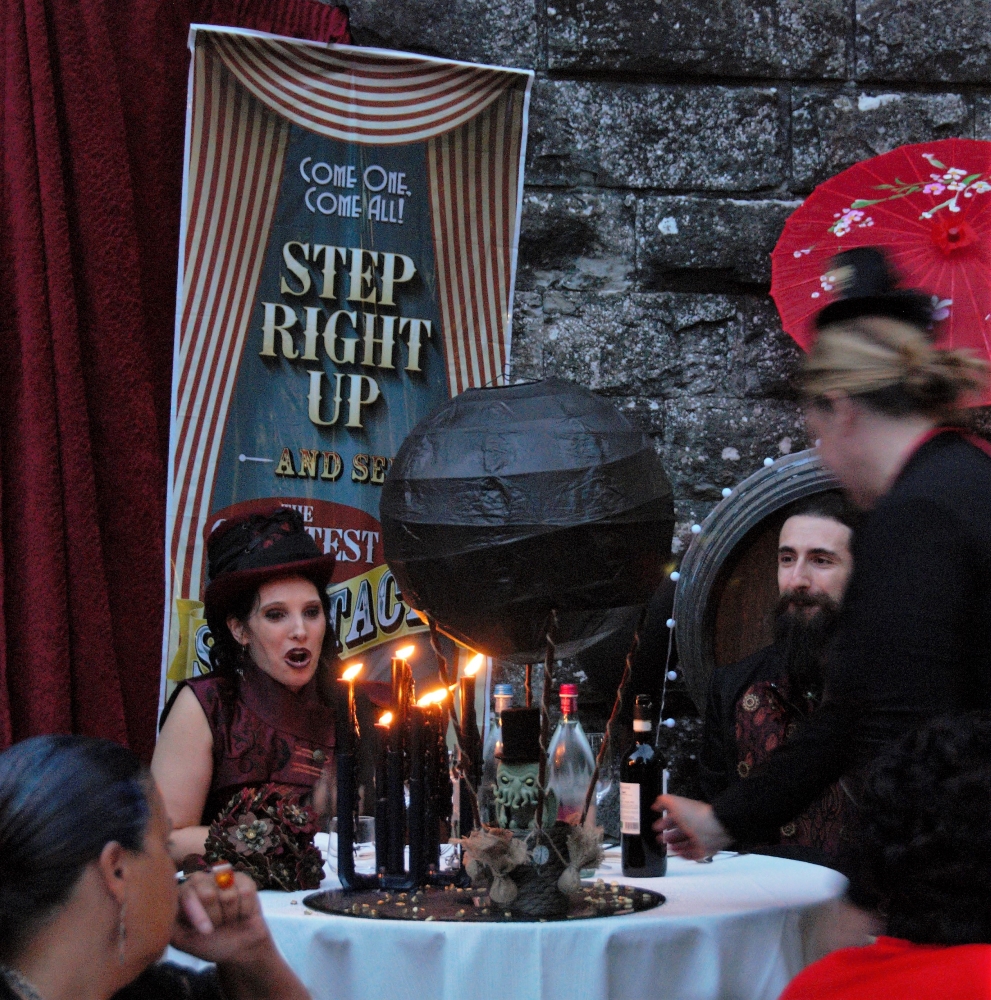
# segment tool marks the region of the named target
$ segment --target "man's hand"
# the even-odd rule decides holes
[[[728,847],[733,840],[718,820],[711,805],[686,798],[672,795],[663,795],[658,797],[653,806],[654,812],[663,813],[662,817],[653,824],[653,829],[659,834],[658,841],[663,841],[673,853],[691,860],[701,861]]]
[[[247,874],[235,873],[233,885],[226,889],[220,889],[211,873],[199,872],[192,875],[180,888],[180,908],[171,943],[176,948],[206,961],[220,964],[237,959],[270,942],[270,935],[263,917],[255,884]]]

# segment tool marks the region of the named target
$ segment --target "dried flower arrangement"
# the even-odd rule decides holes
[[[211,824],[205,847],[205,860],[209,865],[227,861],[237,870],[249,874],[260,888],[290,891],[318,888],[323,878],[323,858],[313,842],[317,827],[317,816],[310,807],[300,804],[299,797],[273,783],[257,788],[245,788],[235,795]]]

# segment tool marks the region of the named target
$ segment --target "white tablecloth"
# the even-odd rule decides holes
[[[301,902],[308,893],[262,893],[265,914],[280,950],[317,1000],[561,1000],[572,997],[593,1000],[773,1000],[804,964],[804,933],[817,909],[843,893],[845,879],[827,868],[755,855],[720,854],[710,865],[670,859],[667,876],[661,879],[622,879],[617,850],[612,850],[596,876],[663,892],[668,902],[651,911],[601,919],[539,923],[424,923],[339,917],[310,912]],[[169,959],[183,961],[186,957],[170,951]],[[339,885],[331,875],[323,888]]]

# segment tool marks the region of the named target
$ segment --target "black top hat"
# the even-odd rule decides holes
[[[528,764],[539,763],[541,754],[540,741],[540,708],[507,708],[501,713],[502,727],[502,748],[497,757],[506,764]]]
[[[815,327],[820,330],[829,325],[864,316],[877,316],[897,319],[927,331],[933,323],[933,310],[931,297],[918,290],[898,288],[899,279],[883,251],[876,247],[861,247],[842,252],[831,260],[829,273],[835,278],[838,298],[820,311],[815,319]]]
[[[209,583],[204,596],[205,614],[207,620],[226,615],[228,608],[246,591],[253,591],[270,579],[287,576],[301,576],[311,580],[319,588],[326,587],[332,577],[335,560],[333,554],[324,554],[306,531],[300,514],[291,508],[277,507],[265,513],[258,513],[222,522],[210,535],[207,544]]]

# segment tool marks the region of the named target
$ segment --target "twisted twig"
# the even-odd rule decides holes
[[[585,824],[586,819],[599,777],[601,766],[610,743],[615,722],[622,708],[624,692],[629,682],[632,670],[632,663],[639,644],[639,631],[643,623],[646,612],[646,607],[641,613],[631,644],[627,654],[622,675],[616,693],[614,704],[606,726],[605,734],[596,759],[594,770],[587,789],[583,809],[579,823],[580,826]]]
[[[448,662],[445,656],[441,653],[439,644],[438,631],[436,624],[433,618],[428,618],[431,646],[438,662],[438,669],[441,681],[446,687],[450,687],[452,682],[449,677],[448,672]]]
[[[480,813],[476,790],[471,780],[470,775],[473,762],[470,754],[466,750],[462,730],[453,712],[453,697],[445,699],[444,703],[446,710],[448,723],[453,725],[457,745],[459,749],[464,778],[472,810],[473,818],[476,828],[481,829]],[[431,646],[438,661],[438,669],[445,687],[450,688],[452,683],[449,678],[447,660],[440,651],[436,624],[431,617],[429,621]]]
[[[543,685],[541,697],[540,755],[538,777],[538,794],[536,808],[536,827],[538,831],[542,830],[545,798],[545,787],[549,741],[549,711],[553,664],[556,650],[554,642],[557,626],[557,609],[552,609],[548,617],[543,674]]]

